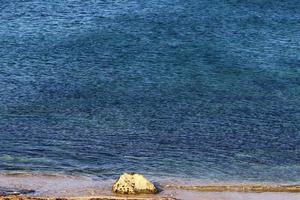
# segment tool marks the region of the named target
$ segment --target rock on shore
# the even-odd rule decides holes
[[[154,186],[154,184],[147,180],[143,175],[134,173],[124,173],[113,186],[112,191],[119,194],[154,194],[158,193],[158,189]]]

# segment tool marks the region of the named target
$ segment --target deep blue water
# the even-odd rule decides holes
[[[136,171],[157,176],[192,178],[203,180],[226,180],[288,182],[300,182],[300,2],[296,0],[120,0],[113,1],[106,0],[0,0],[0,171],[58,172],[95,175],[103,178],[114,177],[124,171]]]

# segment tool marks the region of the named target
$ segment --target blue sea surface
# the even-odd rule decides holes
[[[300,1],[295,0],[101,0],[0,0],[0,172],[52,172],[91,175],[104,179],[114,177],[125,171],[133,171],[159,177],[173,177],[220,181],[267,181],[279,183],[300,183]]]

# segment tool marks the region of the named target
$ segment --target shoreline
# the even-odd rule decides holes
[[[265,192],[263,193],[270,192],[293,193],[300,193],[300,185],[249,185],[244,184],[246,185],[240,184],[242,185],[211,185],[191,186],[186,186],[168,185],[164,187],[167,188],[172,189],[189,190],[203,192],[245,192],[260,193]]]
[[[0,200],[283,200],[281,199],[290,200],[300,200],[300,192],[245,192],[247,191],[239,192],[227,191],[217,192],[210,190],[208,193],[207,191],[191,190],[175,189],[177,190],[166,190],[159,194],[153,195],[124,195],[110,194],[112,195],[105,194],[101,195],[75,196],[69,195],[71,196],[36,196],[33,194],[16,195],[0,196]]]
[[[56,199],[71,200],[144,200],[173,200],[177,199],[182,200],[242,200],[246,199],[257,200],[300,200],[300,185],[297,183],[259,183],[239,182],[202,182],[193,180],[171,179],[152,177],[163,192],[155,195],[139,195],[135,196],[131,195],[117,195],[112,192],[111,187],[116,180],[112,179],[104,180],[98,179],[94,177],[79,176],[75,176],[60,174],[23,173],[12,173],[6,174],[0,173],[0,187],[4,188],[22,190],[30,190],[35,192],[15,196],[0,196],[0,200],[52,200]]]
[[[19,195],[17,196],[14,195],[10,196],[0,196],[0,200],[177,200],[176,198],[168,197],[133,197],[135,196],[129,197],[130,196],[124,197],[113,196],[103,195],[98,196],[82,197],[34,197]]]

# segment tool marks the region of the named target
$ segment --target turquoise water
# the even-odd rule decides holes
[[[188,178],[219,181],[263,181],[300,183],[300,3],[295,0],[274,1],[253,0],[249,1],[227,0],[193,0],[103,1],[13,0],[2,0],[0,6],[0,172],[43,172],[90,175],[105,179],[116,177],[124,171],[134,171],[157,177]]]

